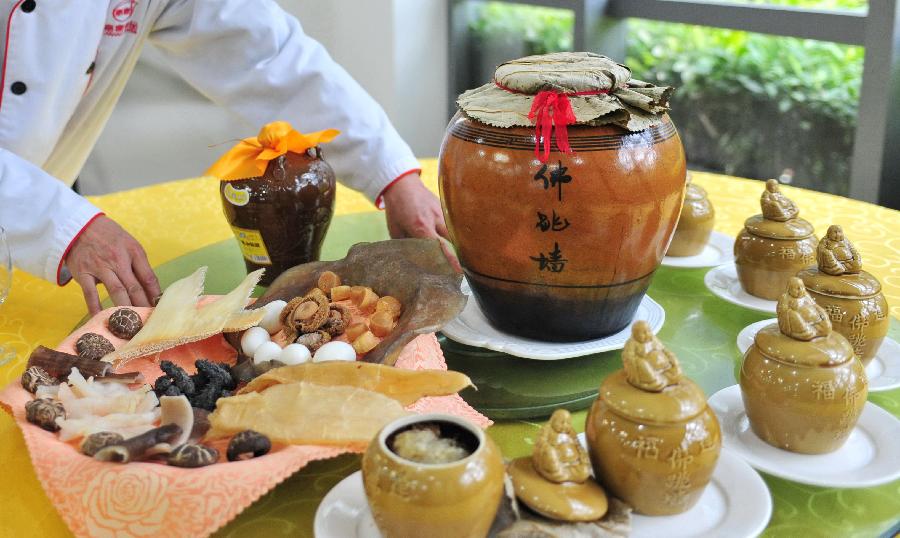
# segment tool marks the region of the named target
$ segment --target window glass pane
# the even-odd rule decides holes
[[[672,116],[680,131],[691,168],[761,179],[784,176],[797,185],[843,195],[849,192],[850,163],[856,123],[864,50],[860,47],[688,25],[632,19],[627,21],[625,62],[633,69],[634,77],[677,87],[672,100]],[[456,67],[453,96],[489,81],[497,64],[524,55],[572,49],[574,16],[572,11],[500,2],[470,2],[465,2],[466,18],[465,39],[452,43],[462,61]],[[865,0],[766,0],[770,3],[831,8],[865,8]]]
[[[450,46],[465,47],[465,65],[461,66],[460,78],[455,82],[457,94],[467,89],[481,85],[491,80],[495,67],[505,61],[533,54],[572,50],[574,13],[570,10],[501,2],[483,2],[471,1],[465,3],[467,23],[466,43],[455,43]]]
[[[762,4],[799,7],[811,9],[842,10],[865,10],[868,6],[868,0],[715,0],[719,2],[724,2],[748,4]]]
[[[797,185],[843,195],[848,193],[850,166],[862,71],[863,49],[859,47],[687,25],[629,19],[627,37],[627,63],[637,76],[659,84],[669,84],[678,88],[672,100],[672,116],[682,136],[690,165],[695,168],[760,179],[777,177],[787,170]]]

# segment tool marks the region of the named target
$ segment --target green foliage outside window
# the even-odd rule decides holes
[[[626,61],[637,78],[677,87],[672,114],[684,141],[692,166],[737,175],[760,178],[776,177],[786,168],[792,168],[798,185],[841,194],[847,194],[864,52],[860,47],[696,26],[640,20],[628,20]],[[570,11],[493,2],[480,5],[469,29],[479,39],[514,36],[525,43],[524,53],[538,53],[571,49],[573,15]],[[862,9],[867,3],[863,0],[768,0],[760,3],[832,9]]]

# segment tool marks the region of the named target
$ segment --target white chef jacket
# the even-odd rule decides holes
[[[304,133],[334,127],[343,133],[325,148],[326,158],[345,183],[375,200],[391,182],[420,167],[409,147],[404,143],[378,104],[331,58],[320,44],[304,34],[298,21],[269,0],[0,0],[0,25],[6,28],[0,77],[0,225],[6,229],[15,266],[62,285],[70,279],[63,262],[69,246],[88,223],[102,212],[70,189],[107,121],[147,40],[160,49],[173,68],[201,93],[255,125],[286,119]],[[134,138],[123,142],[141,146],[141,125],[133,125]],[[212,163],[198,163],[198,172]]]

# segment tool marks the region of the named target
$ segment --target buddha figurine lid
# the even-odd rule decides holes
[[[694,183],[690,182],[690,176],[689,174],[688,184],[686,185],[685,200],[688,201],[695,201],[707,199],[708,195],[704,188]]]
[[[611,374],[601,385],[598,397],[617,413],[634,421],[660,423],[681,422],[701,413],[707,405],[703,390],[683,374],[676,356],[666,348],[653,333],[646,321],[636,321],[632,327],[632,335],[626,343],[622,353],[623,369]]]
[[[881,284],[874,276],[862,269],[862,259],[854,245],[847,239],[840,225],[832,225],[817,246],[817,266],[803,270],[798,275],[804,282],[806,288],[820,294],[840,297],[861,298],[873,296],[881,292]]]
[[[788,290],[782,295],[777,304],[778,323],[767,326],[758,332],[755,338],[755,345],[763,355],[782,362],[811,367],[827,367],[840,365],[854,357],[853,349],[845,337],[833,330],[831,322],[826,312],[810,296],[800,278],[794,277],[789,280]]]
[[[781,193],[779,181],[771,179],[766,182],[766,188],[761,196],[760,203],[762,213],[748,218],[745,222],[746,230],[754,235],[776,239],[800,239],[810,236],[813,232],[813,226],[807,221],[799,217],[799,209],[793,201]]]

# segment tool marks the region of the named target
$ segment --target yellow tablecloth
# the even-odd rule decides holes
[[[200,178],[165,183],[90,199],[144,244],[152,265],[156,266],[202,247],[232,236],[222,214],[216,179]],[[20,376],[31,350],[39,344],[55,346],[86,313],[80,289],[74,284],[61,288],[16,270],[13,277],[13,286],[6,304],[0,307],[0,343],[8,352],[0,354],[0,383],[5,385]],[[841,224],[863,255],[865,267],[882,281],[893,316],[900,318],[900,219],[900,212],[831,195],[785,187],[784,192],[798,203],[803,217],[811,221],[820,236],[831,223]],[[50,504],[34,474],[21,436],[8,414],[0,414],[0,536],[50,536],[69,535],[66,527]],[[708,190],[717,212],[716,229],[734,237],[739,231],[745,217],[759,212],[759,197],[763,187],[760,182],[696,172],[693,180]],[[340,215],[376,210],[358,193],[339,186],[336,214]],[[436,161],[423,161],[425,183],[436,192]]]

